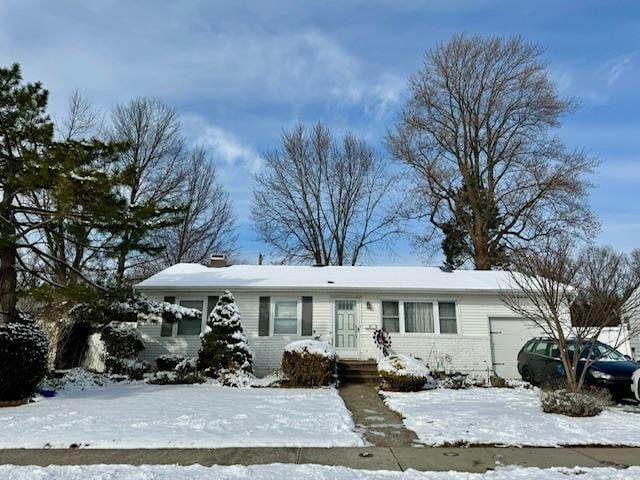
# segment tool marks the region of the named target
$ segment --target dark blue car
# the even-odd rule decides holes
[[[616,401],[626,398],[635,398],[632,389],[632,377],[635,371],[640,368],[639,364],[602,342],[596,342],[591,354],[595,361],[589,365],[585,380],[586,385],[608,390]],[[523,380],[536,385],[557,385],[563,381],[565,373],[556,341],[548,338],[536,338],[527,342],[520,351],[518,355],[518,370]],[[590,342],[584,342],[580,351],[581,358],[578,364],[578,373],[580,374],[586,361],[586,357],[589,353]],[[570,354],[576,350],[574,342],[569,341]]]

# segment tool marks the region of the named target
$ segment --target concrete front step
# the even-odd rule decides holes
[[[377,364],[372,361],[348,361],[338,361],[338,376],[342,384],[355,383],[362,383],[375,384],[379,383],[379,379],[377,371]]]
[[[371,375],[349,374],[345,374],[343,375],[339,375],[339,379],[342,384],[356,383],[360,384],[364,383],[369,384],[378,384],[380,381],[378,375]]]

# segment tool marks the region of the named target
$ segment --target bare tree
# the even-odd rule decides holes
[[[414,174],[414,188],[409,197],[407,216],[427,220],[431,229],[422,239],[433,239],[433,232],[439,233],[448,263],[458,267],[470,259],[477,270],[509,263],[510,253],[567,233],[592,233],[597,226],[586,200],[590,186],[585,177],[596,164],[581,151],[568,151],[555,134],[562,116],[572,109],[574,102],[560,97],[541,59],[541,49],[519,37],[509,39],[459,35],[427,53],[423,68],[410,78],[410,97],[393,132],[389,133],[387,141],[394,156],[408,166]]]
[[[223,186],[219,181],[215,167],[202,148],[196,148],[190,153],[187,165],[183,173],[183,182],[180,187],[180,198],[186,208],[179,214],[179,223],[158,232],[156,240],[162,251],[159,256],[158,262],[154,262],[154,268],[159,269],[181,262],[201,263],[208,259],[214,251],[224,253],[228,256],[233,254],[236,249],[235,221],[229,197]]]
[[[159,253],[152,241],[152,231],[163,229],[177,221],[176,215],[178,210],[181,181],[180,175],[184,158],[184,147],[177,114],[174,109],[158,101],[145,98],[139,98],[118,107],[113,111],[111,136],[113,140],[124,142],[130,147],[121,157],[120,167],[126,174],[125,189],[124,193],[130,206],[130,212],[114,249],[117,264],[116,269],[116,282],[123,283],[126,269],[138,266],[150,260],[148,253]]]
[[[640,308],[640,296],[636,294],[640,284],[640,253],[627,255],[606,247],[590,247],[575,255],[567,242],[559,247],[557,243],[549,243],[542,253],[534,254],[524,251],[517,252],[513,258],[513,269],[509,276],[512,290],[502,295],[504,303],[518,315],[530,321],[547,336],[555,341],[565,373],[567,389],[575,393],[582,389],[589,366],[609,352],[598,349],[597,340],[604,331],[613,329],[615,333],[609,339],[611,346],[617,348],[640,333],[637,325],[629,325],[629,320]]]
[[[338,142],[326,126],[318,124],[309,132],[300,124],[292,130],[282,133],[282,149],[265,154],[266,166],[264,172],[256,175],[253,195],[252,218],[261,239],[271,246],[283,260],[302,263],[311,262],[320,265],[355,265],[368,250],[398,232],[397,217],[390,208],[390,198],[395,178],[386,170],[383,162],[364,141],[348,133]]]

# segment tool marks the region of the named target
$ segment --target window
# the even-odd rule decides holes
[[[404,302],[404,310],[405,332],[410,333],[434,333],[433,304],[431,303]]]
[[[382,320],[383,328],[388,332],[400,332],[400,325],[399,302],[397,301],[382,301]]]
[[[183,319],[178,321],[177,335],[199,335],[201,332],[201,325],[202,321],[201,317],[194,319]],[[181,300],[179,304],[183,307],[196,309],[202,312],[203,308],[203,300]]]
[[[439,302],[438,305],[439,315],[440,333],[447,334],[457,334],[456,306],[454,302]]]
[[[536,344],[532,352],[532,353],[540,355],[547,356],[548,354],[548,349],[549,343],[544,341],[541,341],[537,343]]]
[[[274,322],[274,334],[298,334],[298,302],[295,300],[288,300],[286,301],[274,301],[274,312],[273,316]]]

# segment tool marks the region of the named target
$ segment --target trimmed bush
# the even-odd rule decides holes
[[[576,393],[561,389],[556,390],[547,390],[541,392],[541,404],[542,408],[545,413],[551,413],[560,414],[573,417],[590,417],[598,415],[606,406],[611,404],[611,397],[608,392],[600,391],[587,391]]]
[[[18,401],[30,398],[37,390],[38,385],[43,379],[47,370],[48,342],[46,333],[35,323],[22,318],[19,322],[0,325],[0,401]]]
[[[199,352],[198,363],[199,369],[206,375],[213,378],[221,378],[231,374],[240,373],[253,374],[253,354],[248,345],[248,340],[242,329],[240,313],[231,292],[225,291],[218,301],[207,322],[207,330],[202,336],[202,345]]]
[[[172,371],[163,371],[156,373],[153,377],[148,380],[148,383],[157,385],[180,384],[189,384],[206,383],[206,378],[198,373],[197,368],[197,360],[190,358],[185,358],[176,365]]]
[[[149,372],[151,368],[149,363],[143,360],[123,358],[112,356],[108,356],[105,361],[105,366],[107,371],[112,374],[128,376],[131,380],[142,380],[145,373]]]
[[[383,384],[382,387],[385,390],[410,392],[421,390],[427,381],[429,376],[429,370],[424,365],[414,358],[409,356],[397,354],[382,358],[378,363],[378,372]]]
[[[155,361],[158,371],[171,371],[175,369],[182,361],[186,359],[185,355],[179,354],[164,354],[157,357]]]
[[[329,385],[333,378],[336,362],[336,353],[333,347],[327,343],[313,340],[303,340],[286,345],[282,360],[282,370],[293,386],[308,387],[312,387]]]
[[[143,341],[135,323],[121,322],[111,322],[102,329],[101,336],[104,343],[108,356],[126,359],[132,359],[137,357],[138,353],[145,348]]]

